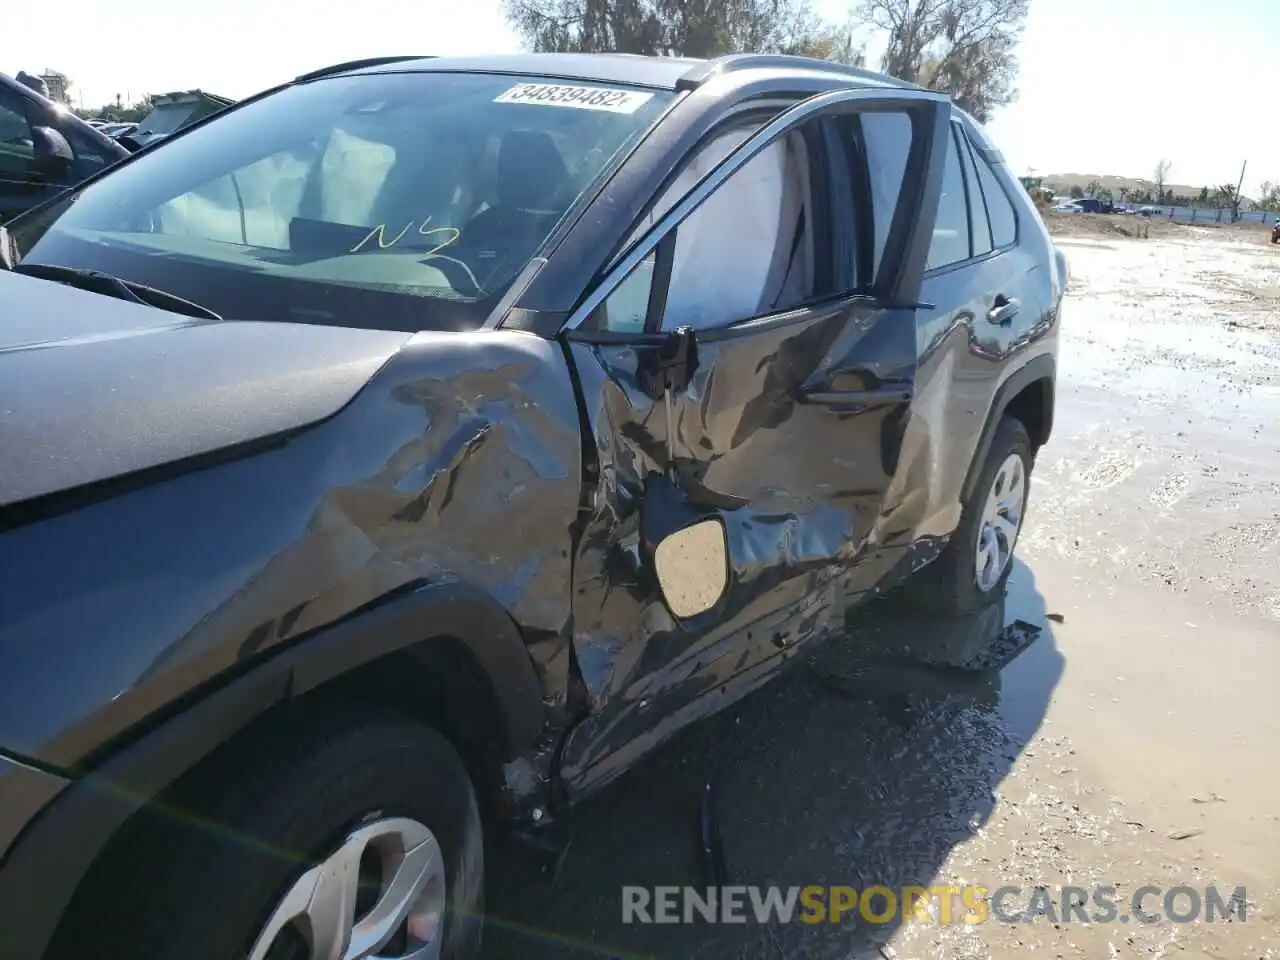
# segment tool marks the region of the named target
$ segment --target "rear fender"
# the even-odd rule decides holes
[[[1054,412],[1053,408],[1056,365],[1053,355],[1043,354],[1034,358],[1013,372],[1000,386],[996,392],[962,488],[962,502],[967,502],[987,457],[1000,420],[1008,410],[1011,402],[1027,387],[1040,380],[1047,380],[1051,386],[1044,399],[1043,420],[1038,436],[1032,436],[1033,445],[1037,448],[1047,441],[1051,433]]]

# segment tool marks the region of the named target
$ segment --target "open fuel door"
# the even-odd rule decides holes
[[[591,712],[564,744],[561,771],[570,791],[605,781],[679,728],[759,685],[806,640],[825,631],[851,595],[873,588],[913,533],[902,525],[899,452],[909,414],[918,352],[913,314],[933,225],[951,107],[944,97],[922,91],[849,90],[812,97],[775,116],[715,133],[654,202],[660,212],[577,310],[561,336],[580,387],[587,430],[588,485],[574,563],[573,651]],[[858,151],[840,137],[844,118],[862,111],[898,111],[911,117],[912,143],[893,221],[876,231],[868,201],[859,196]]]

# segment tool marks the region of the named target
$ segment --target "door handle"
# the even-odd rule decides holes
[[[911,386],[894,383],[886,384],[882,389],[856,391],[824,390],[826,391],[800,389],[798,398],[799,402],[830,407],[837,411],[846,411],[879,406],[889,403],[911,402],[914,392]]]
[[[1020,308],[1020,301],[1016,298],[1009,298],[1002,294],[996,297],[993,306],[987,313],[987,319],[991,324],[1004,325],[1010,323]]]

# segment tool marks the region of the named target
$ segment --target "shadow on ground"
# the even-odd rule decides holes
[[[895,927],[848,916],[840,924],[623,924],[622,886],[707,885],[708,881],[699,846],[698,813],[704,783],[714,784],[730,883],[752,885],[928,886],[953,848],[982,826],[994,807],[994,792],[1042,720],[1063,667],[1032,572],[1018,564],[1005,602],[982,615],[953,622],[922,616],[901,600],[880,600],[851,617],[849,635],[825,644],[770,686],[673,740],[577,813],[573,842],[554,885],[504,854],[492,862],[486,960],[610,957],[747,958],[852,958],[875,952]],[[902,654],[921,648],[945,652],[948,662],[968,662],[967,670],[909,663]]]

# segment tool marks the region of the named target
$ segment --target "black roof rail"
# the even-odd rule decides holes
[[[881,83],[887,81],[896,86],[906,88],[919,88],[915,85],[868,69],[810,57],[774,54],[729,54],[698,64],[681,77],[676,84],[677,91],[694,90],[713,77],[725,73],[747,69],[805,69],[827,72],[862,80],[871,80]]]
[[[405,55],[403,56],[385,56],[359,59],[344,62],[321,68],[295,77],[293,82],[300,83],[339,73],[371,67],[400,62],[424,59],[434,59],[428,55]]]

